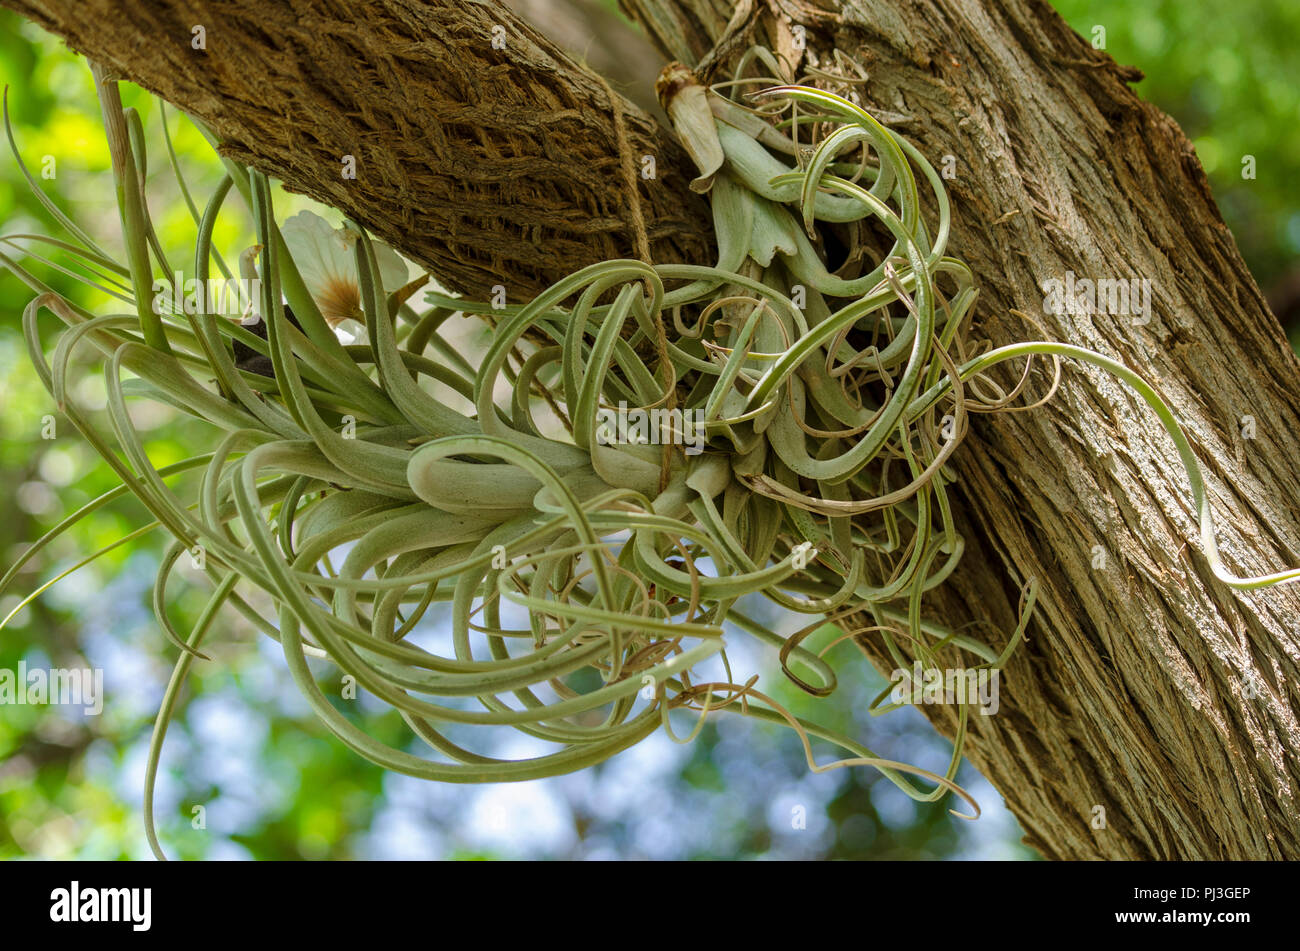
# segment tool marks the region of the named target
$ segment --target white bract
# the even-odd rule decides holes
[[[285,221],[281,228],[282,236],[307,288],[343,344],[364,343],[366,338],[354,245],[361,235],[347,227],[334,228],[324,219],[309,211],[302,211]],[[407,264],[390,248],[378,240],[372,242],[384,291],[386,295],[406,284],[408,277]]]

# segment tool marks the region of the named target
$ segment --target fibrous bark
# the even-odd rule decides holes
[[[735,9],[720,0],[624,0],[666,57],[699,64],[721,39],[727,48],[758,40],[806,64],[837,70],[836,49],[869,72],[862,103],[885,113],[937,164],[952,156],[953,250],[973,267],[983,290],[974,329],[998,344],[1044,335],[1117,356],[1160,388],[1200,453],[1230,567],[1245,575],[1300,563],[1300,416],[1292,396],[1300,367],[1225,229],[1191,146],[1174,123],[1127,87],[1139,76],[1081,40],[1045,2],[962,0],[772,0]],[[1068,366],[1063,389],[1045,410],[978,419],[956,465],[968,547],[960,572],[939,590],[927,610],[953,627],[975,621],[995,644],[1014,627],[1019,581],[1034,575],[1042,584],[1038,617],[1005,674],[999,713],[972,719],[969,756],[1003,793],[1036,849],[1058,858],[1300,858],[1299,587],[1240,593],[1214,580],[1196,539],[1188,485],[1171,443],[1137,395],[1095,369]],[[597,258],[630,254],[610,111],[603,88],[525,27],[511,26],[524,40],[500,55],[484,41],[483,26],[507,16],[496,8],[372,1],[350,8],[291,2],[301,19],[251,3],[198,4],[246,63],[226,58],[201,70],[187,51],[190,19],[175,4],[4,0],[121,72],[211,122],[234,154],[351,213],[456,287],[537,286]],[[638,113],[627,111],[637,144],[659,154],[659,187],[643,188],[658,257],[706,259],[708,215],[684,188],[692,173]],[[1043,281],[1079,277],[1151,280],[1154,313],[1144,326],[1123,315],[1045,314]],[[330,177],[345,142],[373,177],[348,184]],[[534,247],[563,203],[592,217]],[[86,7],[145,10],[108,25]],[[946,707],[922,708],[944,732],[956,725]],[[862,646],[884,669],[894,666],[870,640]],[[725,55],[708,62],[725,73]]]
[[[281,3],[240,0],[5,0],[7,5],[64,38],[75,49],[200,118],[222,140],[224,153],[280,179],[289,187],[344,211],[431,271],[449,288],[485,297],[496,284],[506,287],[510,301],[525,299],[581,265],[615,257],[636,257],[634,203],[625,182],[622,150],[631,154],[650,251],[658,260],[701,260],[710,254],[707,204],[685,186],[695,174],[683,152],[645,111],[628,102],[511,11],[494,3],[425,3],[418,0],[293,0]],[[643,156],[654,157],[653,177],[643,177]],[[344,177],[346,155],[355,159],[355,178]]]
[[[1295,858],[1300,855],[1300,639],[1297,586],[1242,593],[1215,581],[1197,542],[1189,486],[1169,439],[1136,394],[1098,370],[1070,366],[1062,390],[1045,410],[979,419],[956,462],[969,546],[958,575],[940,590],[931,610],[947,624],[1013,629],[1019,582],[1034,575],[1043,583],[1038,619],[1005,674],[1000,712],[974,720],[970,758],[1002,792],[1036,849],[1058,858]],[[910,117],[900,128],[934,162],[955,158],[953,251],[969,263],[983,287],[975,330],[998,344],[1046,335],[1116,356],[1156,385],[1182,420],[1203,461],[1227,559],[1238,574],[1257,574],[1300,563],[1300,416],[1296,405],[1297,361],[1222,221],[1193,148],[1174,122],[1127,87],[1142,75],[1086,44],[1046,3],[1033,0],[805,3],[777,1],[756,20],[756,38],[795,57],[793,26],[805,27],[806,61],[828,69],[836,49],[867,68],[863,104]],[[1045,314],[1043,284],[1069,271],[1084,279],[1150,279],[1154,309],[1148,325],[1125,316]],[[700,0],[663,4],[630,0],[627,6],[669,55],[700,55],[722,37],[723,5]],[[950,735],[956,723],[948,707],[924,709]],[[862,645],[883,670],[894,666],[877,642]]]

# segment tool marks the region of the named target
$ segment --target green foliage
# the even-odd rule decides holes
[[[529,789],[558,798],[577,838],[559,833],[539,845],[478,834],[477,793],[412,802],[411,789],[337,744],[294,701],[278,655],[259,653],[253,632],[235,625],[216,665],[195,670],[164,758],[159,825],[181,857],[336,858],[399,853],[400,833],[375,837],[398,819],[429,832],[426,854],[465,858],[583,855],[595,842],[618,854],[727,857],[778,854],[847,857],[944,857],[977,848],[1026,857],[1010,821],[996,827],[995,843],[954,826],[936,803],[899,812],[902,797],[875,778],[848,769],[806,782],[800,753],[753,724],[733,733],[709,723],[694,746],[656,752],[675,772],[622,773],[614,763],[580,783],[531,784]],[[143,856],[138,797],[143,751],[173,651],[148,616],[148,580],[157,564],[160,537],[109,554],[21,612],[0,637],[0,665],[111,663],[119,702],[98,719],[27,707],[0,707],[0,856],[116,858]],[[1105,24],[1111,55],[1147,72],[1137,90],[1177,117],[1192,138],[1244,253],[1264,286],[1283,273],[1300,246],[1293,182],[1300,167],[1297,89],[1290,43],[1300,27],[1300,8],[1254,0],[1226,8],[1208,3],[1058,0],[1057,6],[1082,35]],[[0,68],[22,154],[46,191],[113,249],[120,228],[93,85],[84,63],[57,43],[6,11],[0,13]],[[0,479],[9,490],[0,529],[0,568],[64,515],[116,485],[113,475],[66,425],[55,440],[40,439],[41,419],[55,410],[26,361],[17,319],[32,293],[6,274],[0,277]],[[143,508],[126,497],[95,513],[30,563],[13,590],[26,593],[81,557],[144,524]],[[150,199],[163,245],[183,261],[192,220],[170,181],[160,150],[151,157]],[[0,164],[0,216],[4,232],[53,233],[49,219],[10,162]],[[852,736],[867,727],[861,712],[882,685],[863,663],[833,709],[830,728]],[[170,129],[185,174],[196,187],[214,184],[207,144],[193,127],[171,112]],[[151,458],[183,458],[195,425],[162,415],[148,431]],[[793,796],[830,819],[826,829],[801,839],[773,809]],[[44,264],[26,262],[37,277],[79,305],[102,309],[109,301]],[[907,758],[929,733],[917,717],[879,747],[880,755]],[[232,260],[249,232],[249,221],[222,220],[213,241]],[[653,797],[613,818],[591,803],[616,798],[641,781]],[[367,729],[397,743],[402,725],[394,714],[366,710]],[[104,404],[102,376],[82,371],[74,396],[83,404]],[[125,104],[140,108],[153,138],[161,128],[157,107],[144,94],[124,88]],[[201,596],[180,596],[173,609],[181,630],[202,610]],[[657,812],[669,823],[660,854],[642,830]],[[772,694],[802,716],[809,698],[783,683]],[[191,807],[207,804],[208,829],[192,829]],[[1258,179],[1242,180],[1240,158],[1256,155]],[[277,194],[277,218],[306,204]],[[56,157],[57,178],[39,179],[45,155]],[[947,756],[936,747],[925,764],[942,772]],[[18,604],[12,594],[0,602],[0,617]],[[217,737],[211,723],[235,723]],[[769,667],[763,682],[781,681]]]
[[[1300,209],[1296,202],[1296,183],[1300,178],[1300,86],[1293,44],[1300,31],[1300,5],[1272,0],[1248,0],[1227,4],[1203,0],[1053,0],[1054,5],[1075,30],[1091,42],[1095,26],[1105,27],[1105,49],[1120,63],[1138,66],[1146,77],[1134,87],[1141,95],[1175,117],[1194,144],[1222,212],[1259,284],[1266,290],[1290,269],[1300,248]],[[1257,178],[1243,179],[1243,157],[1255,156]]]

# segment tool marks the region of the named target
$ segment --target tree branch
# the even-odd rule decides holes
[[[967,529],[963,568],[935,592],[930,612],[952,627],[974,622],[997,644],[1014,627],[1018,582],[1031,574],[1042,583],[1038,620],[1006,671],[999,714],[972,717],[970,758],[1000,789],[1036,847],[1052,858],[1300,858],[1300,589],[1238,593],[1215,581],[1196,540],[1187,484],[1170,443],[1137,397],[1103,374],[1069,366],[1063,390],[1045,410],[979,419],[956,464]],[[1044,335],[1114,354],[1161,389],[1198,448],[1230,566],[1247,575],[1300,562],[1300,415],[1293,397],[1299,366],[1225,229],[1191,146],[1173,122],[1126,87],[1139,75],[1089,47],[1041,0],[768,0],[751,35],[789,57],[832,71],[856,61],[871,77],[860,90],[868,107],[909,118],[898,127],[939,164],[953,157],[954,250],[972,266],[983,289],[976,331],[999,343]],[[211,124],[235,155],[352,214],[455,286],[477,292],[497,282],[527,294],[582,263],[631,252],[611,114],[601,84],[499,8],[375,0],[352,5],[235,2],[180,4],[1,0]],[[657,154],[659,179],[640,188],[659,260],[709,260],[706,209],[684,186],[694,173],[641,112],[626,111],[634,150]],[[698,63],[722,37],[734,10],[725,0],[623,0],[667,57]],[[1044,314],[1042,282],[1066,276],[1150,280],[1154,313],[1146,325],[1121,314]],[[207,56],[189,50],[191,20],[208,25]],[[948,707],[922,708],[950,736],[957,723]],[[341,154],[358,156],[358,182],[337,176]],[[491,22],[507,26],[507,50],[490,48]],[[861,642],[878,666],[893,667],[877,642]]]
[[[506,285],[510,300],[525,299],[572,271],[601,259],[636,256],[611,92],[595,74],[575,64],[548,40],[500,4],[378,0],[326,3],[292,0],[275,4],[240,0],[0,0],[91,58],[203,120],[223,142],[223,152],[282,180],[285,186],[341,209],[433,272],[445,286],[483,297],[494,284]],[[645,155],[655,156],[655,179],[637,179],[652,254],[659,261],[702,261],[712,254],[707,204],[684,186],[695,174],[683,152],[649,115],[615,94],[638,173]],[[346,155],[355,156],[356,179],[342,177]],[[203,27],[206,49],[194,49],[194,27]]]
[[[1019,580],[1036,575],[1041,583],[1039,620],[1005,672],[999,714],[971,717],[970,758],[1001,791],[1037,849],[1056,858],[1221,859],[1300,858],[1300,586],[1239,593],[1216,581],[1198,544],[1188,485],[1171,442],[1139,398],[1102,372],[1069,366],[1062,390],[1044,410],[979,418],[954,464],[968,528],[962,568],[936,591],[927,612],[949,626],[973,623],[997,644],[1014,628]],[[771,0],[754,36],[795,60],[833,70],[837,51],[867,69],[864,106],[911,117],[900,129],[938,166],[950,155],[955,165],[952,251],[970,264],[982,289],[975,330],[1000,344],[1044,335],[1115,355],[1158,387],[1184,425],[1202,460],[1229,567],[1248,575],[1300,564],[1300,416],[1294,396],[1300,366],[1224,226],[1193,148],[1174,122],[1127,87],[1142,74],[1093,49],[1043,0]],[[666,55],[698,57],[724,33],[719,0],[622,0]],[[1153,312],[1147,325],[1118,314],[1045,314],[1043,281],[1085,277],[1150,280]],[[957,726],[952,707],[921,708],[949,736]],[[861,647],[883,671],[894,667],[880,643],[864,638]],[[795,24],[806,29],[806,51],[792,41]]]

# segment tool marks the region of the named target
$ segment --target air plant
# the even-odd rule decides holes
[[[499,306],[430,291],[417,309],[402,262],[355,221],[336,232],[313,215],[276,223],[266,176],[232,162],[195,219],[193,277],[204,288],[215,260],[212,233],[233,189],[251,210],[256,232],[239,268],[261,284],[241,322],[204,309],[157,313],[140,295],[169,274],[144,198],[145,153],[141,120],[108,90],[103,97],[129,254],[121,264],[36,190],[73,239],[46,242],[101,274],[133,313],[96,315],[56,295],[7,255],[0,261],[37,294],[22,315],[32,362],[59,409],[114,470],[122,485],[55,525],[0,580],[1,591],[44,545],[117,496],[134,494],[154,518],[118,545],[161,527],[173,538],[157,575],[153,608],[178,654],[149,749],[145,803],[148,840],[160,858],[151,797],[164,736],[188,673],[231,610],[281,645],[289,675],[325,726],[355,752],[388,769],[436,781],[471,783],[531,780],[594,766],[670,724],[672,711],[715,712],[786,724],[797,732],[813,770],[870,765],[918,801],[967,794],[955,784],[968,719],[965,702],[945,775],[881,758],[859,741],[792,714],[751,678],[737,683],[726,660],[726,638],[748,636],[775,653],[787,677],[810,695],[828,697],[837,683],[826,653],[841,641],[877,637],[909,678],[903,643],[924,666],[998,671],[1022,638],[1037,596],[1034,579],[1024,580],[1019,626],[991,645],[922,615],[925,594],[952,573],[964,549],[949,505],[950,461],[974,413],[1007,410],[1029,383],[1033,357],[1051,358],[1053,393],[1066,356],[1103,367],[1137,390],[1172,437],[1190,481],[1206,556],[1223,583],[1247,589],[1294,580],[1300,571],[1237,579],[1221,565],[1198,461],[1174,415],[1152,387],[1114,359],[1065,343],[1025,342],[972,353],[962,335],[977,298],[974,274],[948,251],[951,209],[942,179],[913,145],[849,100],[805,81],[732,98],[742,81],[704,89],[683,67],[668,71],[661,90],[711,201],[719,259],[687,265],[608,260],[571,274],[526,304]],[[131,400],[160,401],[209,425],[211,440],[187,460],[156,467],[127,411]],[[400,713],[413,736],[411,748],[383,744],[345,714],[321,686],[343,674]],[[192,628],[182,633],[168,615],[168,584],[182,556],[200,549],[212,594]],[[70,399],[69,365],[83,344],[102,352],[109,404],[100,418]],[[488,727],[511,727],[552,747],[537,758],[500,760],[460,744]],[[662,412],[666,423],[648,443],[609,437],[605,414],[617,404]],[[480,315],[492,328],[487,348],[472,365],[447,334],[453,315]],[[757,594],[811,622],[785,637],[736,607]],[[450,631],[436,644],[418,634],[432,604],[450,605]],[[828,228],[851,237],[847,262],[832,273],[823,248]],[[704,430],[704,452],[683,452],[680,427],[688,417]],[[37,322],[44,310],[64,321],[51,356]],[[1019,385],[1003,389],[989,371],[1023,359]],[[841,633],[817,654],[801,644],[829,622]],[[811,738],[841,747],[846,757],[818,765]],[[723,661],[726,680],[705,680],[697,672],[712,657]],[[938,221],[926,222],[920,190],[930,190]],[[867,246],[882,235],[889,250],[873,257]]]

